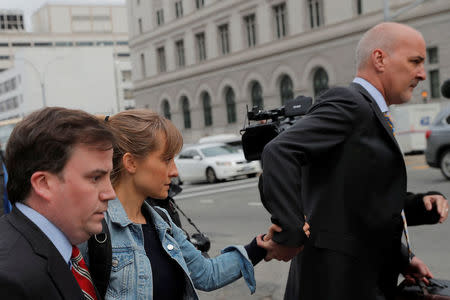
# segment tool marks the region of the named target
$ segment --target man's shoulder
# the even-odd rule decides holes
[[[317,97],[314,106],[321,106],[325,104],[329,104],[336,105],[340,106],[342,109],[356,111],[360,113],[367,114],[372,113],[372,109],[370,103],[362,93],[362,92],[352,85],[346,87],[340,86],[333,87],[324,92]]]

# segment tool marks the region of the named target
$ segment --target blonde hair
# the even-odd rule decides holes
[[[150,110],[144,109],[135,109],[121,112],[104,120],[110,128],[116,137],[116,146],[114,147],[113,162],[113,170],[111,174],[111,180],[114,187],[119,182],[123,168],[122,161],[123,154],[129,153],[138,159],[143,158],[150,153],[158,150],[161,145],[158,144],[158,136],[162,135],[165,141],[164,158],[169,159],[173,158],[181,149],[183,144],[183,139],[180,132],[171,121]]]

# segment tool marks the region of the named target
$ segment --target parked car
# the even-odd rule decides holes
[[[187,181],[191,182],[202,181],[206,181],[212,183],[222,180],[229,179],[244,175],[248,177],[254,177],[261,172],[260,162],[256,161],[250,162],[246,160],[242,152],[231,146],[221,143],[210,143],[206,144],[199,144],[183,148],[179,155],[174,159],[179,173],[179,180],[182,182]]]
[[[241,151],[243,151],[242,148],[242,138],[240,135],[232,134],[216,134],[218,135],[213,135],[200,138],[198,141],[199,144],[210,143],[223,143],[236,148]]]
[[[430,167],[440,168],[444,177],[450,180],[450,106],[447,106],[437,115],[429,129],[426,133],[427,146],[425,152],[426,161]]]

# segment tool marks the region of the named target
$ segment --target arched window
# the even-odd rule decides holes
[[[263,94],[261,85],[257,82],[255,81],[252,85],[251,91],[252,107],[256,106],[259,108],[263,108],[264,104],[263,103]]]
[[[162,107],[162,111],[165,118],[171,120],[171,116],[170,105],[168,101],[169,100],[163,100]]]
[[[328,89],[329,88],[328,83],[328,76],[326,72],[323,68],[319,67],[315,72],[313,77],[313,81],[314,95],[317,96],[322,92]]]
[[[206,92],[204,92],[202,98],[203,103],[204,121],[204,125],[207,126],[211,126],[213,122],[212,117],[212,113],[211,100],[210,95]]]
[[[235,94],[232,88],[230,87],[229,86],[226,90],[225,97],[226,101],[227,113],[227,117],[228,123],[235,123],[236,121],[236,111],[235,98]]]
[[[288,75],[284,75],[281,80],[280,83],[280,88],[281,104],[284,105],[287,100],[290,100],[294,98],[293,89],[293,84],[291,79]]]
[[[181,99],[182,103],[183,116],[184,120],[184,128],[186,129],[190,129],[191,127],[191,117],[190,112],[189,101],[187,97],[185,96],[184,95]]]

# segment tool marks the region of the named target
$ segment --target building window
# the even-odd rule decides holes
[[[181,1],[176,1],[175,4],[175,10],[176,18],[179,18],[183,16],[183,10],[182,1],[180,0]]]
[[[166,64],[165,51],[164,47],[160,47],[158,48],[157,49],[158,67],[159,72],[161,73],[166,72]]]
[[[81,42],[76,42],[75,45],[78,46],[94,46],[94,43],[93,42],[85,41],[79,41]]]
[[[219,38],[220,48],[223,55],[228,54],[230,51],[229,43],[228,30],[228,24],[224,24],[218,27],[219,33]]]
[[[211,99],[209,94],[210,93],[204,92],[202,98],[203,103],[204,121],[204,125],[207,126],[211,126],[213,122],[212,119],[212,114]]]
[[[236,109],[235,98],[235,94],[232,88],[230,87],[229,86],[226,90],[225,96],[227,112],[227,120],[229,124],[234,123],[236,123]]]
[[[199,9],[203,7],[204,7],[204,0],[196,0],[196,8]]]
[[[168,101],[169,100],[163,100],[162,106],[162,110],[163,114],[166,119],[171,120],[171,116],[170,105]]]
[[[185,96],[183,96],[181,100],[182,102],[182,106],[184,122],[184,128],[186,129],[190,129],[191,127],[191,119],[190,112],[189,101],[187,97]]]
[[[134,98],[133,91],[132,89],[124,89],[123,92],[125,101],[126,100],[130,100]]]
[[[310,24],[311,28],[319,27],[323,24],[322,15],[321,10],[322,12],[321,5],[321,0],[308,0],[308,8],[309,12]]]
[[[358,15],[361,15],[362,13],[362,0],[356,0],[356,11]]]
[[[163,9],[160,9],[156,11],[157,17],[157,25],[159,26],[164,24],[164,16]]]
[[[144,53],[142,53],[140,54],[141,66],[141,74],[142,78],[145,78],[146,76],[146,66]]]
[[[255,106],[261,109],[263,108],[263,96],[262,89],[261,85],[257,82],[256,81],[252,83],[251,91],[252,107],[256,107]]]
[[[143,31],[142,20],[140,17],[138,20],[139,33],[141,33],[142,35]]]
[[[273,10],[275,22],[275,30],[277,38],[281,38],[285,36],[286,36],[286,13],[285,9],[286,7],[285,3],[282,3],[275,6],[273,6]]]
[[[67,42],[61,41],[63,42],[55,42],[55,46],[58,47],[69,47],[73,46],[73,42]]]
[[[431,98],[439,98],[440,96],[440,89],[439,70],[432,70],[430,71],[429,72],[430,88],[431,94]]]
[[[199,61],[207,60],[206,59],[206,48],[205,39],[205,35],[203,32],[195,35],[197,44],[198,60]]]
[[[184,42],[183,40],[179,40],[175,42],[176,52],[176,63],[178,67],[182,67],[185,66],[185,59],[184,46]]]
[[[131,71],[129,70],[123,70],[122,72],[121,70],[122,78],[122,82],[128,82],[132,80],[132,78]]]
[[[328,76],[326,72],[323,68],[319,67],[315,72],[313,77],[313,81],[314,95],[317,96],[322,92],[328,89],[329,88],[328,83]]]
[[[438,50],[438,48],[436,47],[429,47],[431,48],[427,48],[427,52],[428,60],[429,64],[434,64],[439,63]]]
[[[293,83],[291,79],[288,75],[284,75],[281,80],[280,83],[280,89],[281,103],[283,106],[286,102],[286,101],[290,100],[294,98],[293,89]]]
[[[255,18],[255,14],[252,14],[244,17],[244,21],[246,29],[247,37],[247,41],[248,47],[252,47],[256,45],[256,35]]]
[[[27,42],[13,42],[12,45],[14,47],[30,47],[31,45],[31,43]]]
[[[51,42],[35,42],[34,45],[36,47],[49,47],[53,46],[53,43]]]

